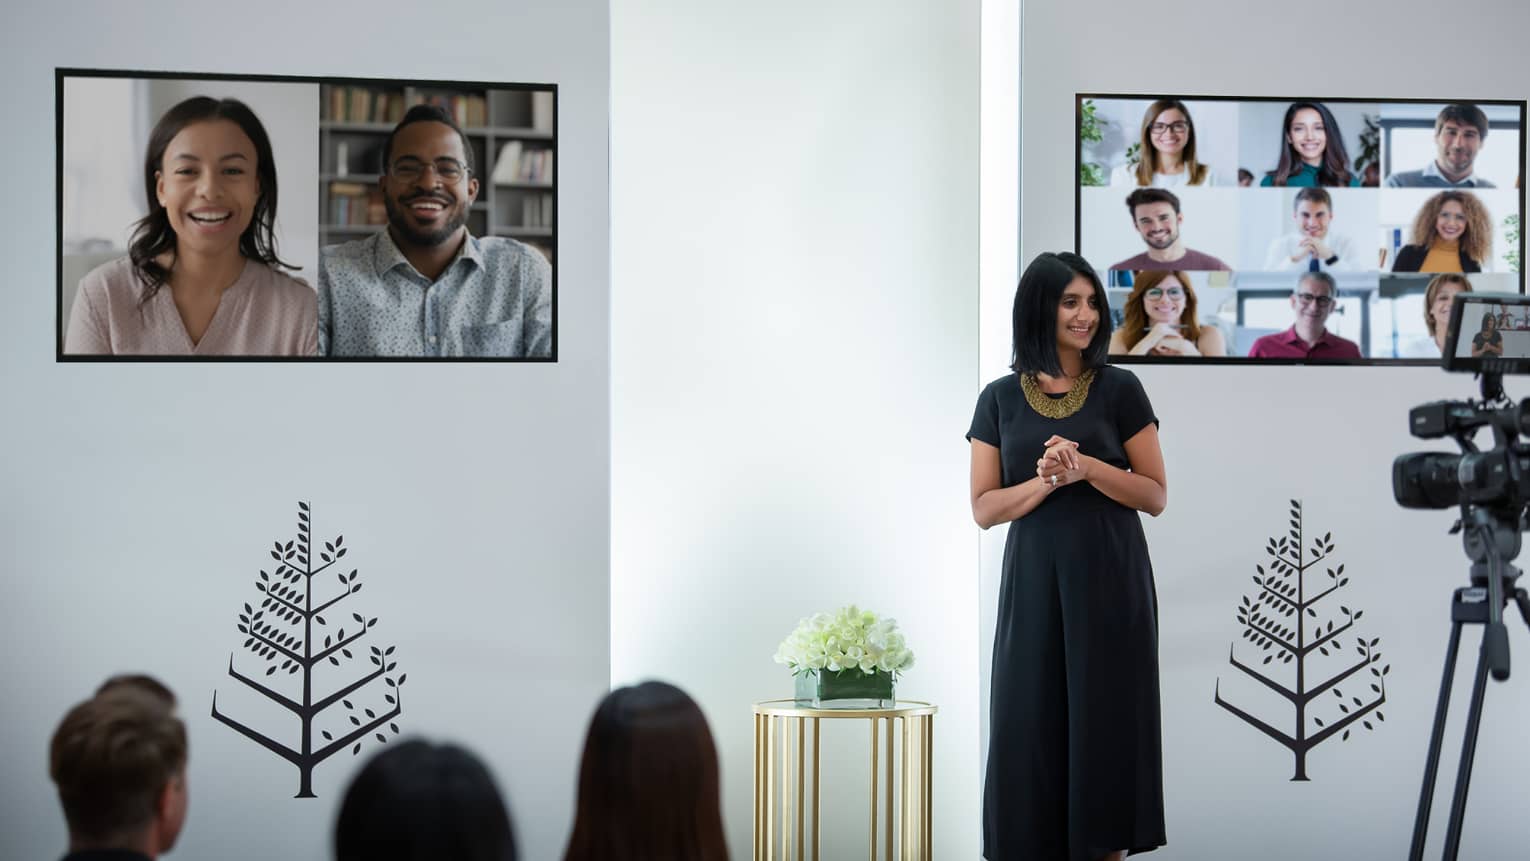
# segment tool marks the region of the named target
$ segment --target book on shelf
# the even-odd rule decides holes
[[[478,94],[430,93],[423,96],[421,102],[446,109],[458,125],[464,127],[481,127],[487,125],[487,101],[485,96]]]
[[[383,224],[387,221],[386,207],[383,202],[380,189],[375,186],[351,182],[336,181],[329,184],[330,213],[330,223],[349,226]]]
[[[326,119],[334,122],[353,123],[396,123],[401,120],[404,112],[404,97],[402,92],[351,86],[332,86],[329,91]]]
[[[521,141],[510,141],[501,148],[492,173],[492,181],[497,184],[527,183],[549,185],[553,179],[553,150],[525,148]]]
[[[538,195],[528,195],[522,199],[522,215],[520,226],[527,228],[551,228],[553,224],[553,196],[548,193]]]
[[[550,91],[533,91],[531,95],[532,121],[533,129],[540,132],[553,133],[554,117],[554,94]]]

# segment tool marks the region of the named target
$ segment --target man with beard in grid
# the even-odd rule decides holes
[[[472,236],[465,225],[479,190],[470,142],[444,108],[421,104],[410,109],[385,142],[379,184],[388,217],[388,227],[367,238],[321,250],[318,279],[320,353],[331,356],[378,357],[552,357],[551,268],[547,260],[533,248],[510,238]]]

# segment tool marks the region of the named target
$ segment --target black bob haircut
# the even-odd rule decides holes
[[[1083,276],[1092,286],[1100,319],[1090,344],[1081,351],[1084,368],[1097,368],[1106,364],[1111,331],[1107,294],[1093,267],[1082,256],[1069,252],[1041,254],[1033,260],[1020,278],[1014,301],[1012,318],[1013,346],[1012,369],[1018,373],[1030,375],[1041,373],[1056,377],[1063,374],[1057,348],[1057,312],[1064,290],[1076,277]]]
[[[474,171],[473,156],[473,149],[467,136],[446,109],[436,105],[420,104],[409,109],[400,121],[387,136],[382,153],[381,173],[389,173],[391,168],[391,156],[394,140],[399,131],[409,125],[424,122],[437,122],[450,127],[460,138],[464,154],[464,160],[469,171]]]
[[[334,858],[339,861],[518,861],[514,835],[508,810],[489,771],[475,755],[460,747],[409,739],[374,756],[356,775],[342,800],[334,831]]]
[[[157,189],[166,149],[180,131],[192,123],[225,120],[234,122],[252,143],[256,156],[254,171],[258,186],[258,194],[250,223],[238,239],[239,251],[245,258],[292,270],[300,268],[280,260],[277,253],[274,226],[277,209],[277,175],[270,139],[256,114],[241,101],[229,98],[217,99],[205,96],[195,96],[182,101],[172,107],[157,121],[150,134],[145,153],[143,180],[148,214],[135,223],[129,244],[129,256],[142,288],[138,305],[143,306],[168,280],[171,273],[158,259],[163,254],[175,252],[177,240],[166,209],[159,201]]]

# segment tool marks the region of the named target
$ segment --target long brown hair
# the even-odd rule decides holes
[[[1281,153],[1276,169],[1270,173],[1273,186],[1284,187],[1292,175],[1300,172],[1305,164],[1295,152],[1288,139],[1291,124],[1296,113],[1303,109],[1311,109],[1318,113],[1323,124],[1326,138],[1322,164],[1318,170],[1318,184],[1322,186],[1348,186],[1352,177],[1348,164],[1348,156],[1337,121],[1327,107],[1317,102],[1296,102],[1289,106],[1284,116],[1281,129]]]
[[[1135,172],[1138,186],[1149,186],[1153,184],[1153,175],[1159,171],[1158,154],[1151,141],[1150,127],[1160,114],[1171,109],[1179,111],[1184,117],[1187,125],[1187,140],[1181,156],[1187,175],[1187,185],[1201,185],[1207,177],[1208,167],[1197,162],[1195,151],[1195,127],[1188,109],[1181,101],[1174,99],[1160,99],[1151,104],[1144,115],[1140,133],[1140,157]]]
[[[1464,191],[1450,190],[1437,193],[1428,199],[1418,213],[1413,222],[1410,243],[1427,249],[1436,237],[1436,222],[1445,203],[1454,200],[1461,205],[1467,220],[1467,229],[1459,241],[1460,249],[1465,256],[1481,265],[1490,259],[1492,240],[1492,228],[1491,219],[1486,208],[1475,195]]]
[[[700,707],[675,685],[651,681],[614,690],[603,699],[591,721],[581,762],[576,817],[564,861],[649,861],[727,861],[720,807],[719,769],[714,741]]]
[[[1196,300],[1188,273],[1181,271],[1155,270],[1138,273],[1131,292],[1126,299],[1123,312],[1122,339],[1128,350],[1144,337],[1149,324],[1144,305],[1145,292],[1172,277],[1178,280],[1185,293],[1185,306],[1181,314],[1180,323],[1183,327],[1183,337],[1193,343],[1197,342],[1201,332],[1196,313]]]
[[[242,101],[196,96],[176,104],[162,116],[151,130],[144,161],[144,184],[148,214],[135,223],[129,245],[129,256],[141,287],[139,306],[143,305],[169,280],[171,270],[160,263],[159,256],[177,251],[177,239],[165,207],[159,202],[157,190],[164,154],[170,143],[183,128],[197,122],[228,120],[234,122],[250,140],[256,152],[255,172],[259,190],[251,220],[239,238],[239,251],[245,258],[293,270],[300,268],[284,262],[277,255],[274,223],[277,210],[277,175],[270,139],[257,116]]]
[[[1426,329],[1431,337],[1437,337],[1432,311],[1432,307],[1440,292],[1446,284],[1459,284],[1462,292],[1471,292],[1473,288],[1468,280],[1462,273],[1447,273],[1437,275],[1431,279],[1426,288],[1423,311]]]

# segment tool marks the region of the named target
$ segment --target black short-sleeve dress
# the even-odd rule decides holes
[[[1093,859],[1113,850],[1146,851],[1165,844],[1163,806],[1156,602],[1151,564],[1138,512],[1110,499],[1085,481],[1057,488],[1030,513],[1010,524],[1005,547],[993,656],[990,737],[984,797],[984,854],[987,859]],[[1044,417],[1029,406],[1014,373],[989,384],[980,395],[968,437],[999,447],[1005,488],[1034,477],[1045,441],[1055,433],[1078,443],[1080,452],[1121,468],[1129,468],[1123,443],[1157,420],[1139,380],[1125,368],[1100,367],[1082,408],[1062,420]]]

